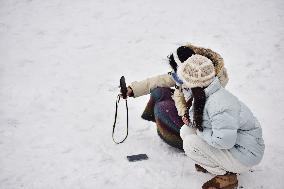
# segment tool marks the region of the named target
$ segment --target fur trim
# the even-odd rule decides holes
[[[217,76],[223,70],[224,66],[224,61],[222,57],[217,53],[211,50],[212,49],[204,48],[200,47],[192,45],[193,44],[188,43],[186,46],[192,49],[195,53],[206,57],[211,60],[214,66],[216,74]]]
[[[227,84],[229,79],[228,76],[226,68],[224,67],[219,73],[218,75],[217,75],[219,79],[222,86],[223,87],[225,87]]]

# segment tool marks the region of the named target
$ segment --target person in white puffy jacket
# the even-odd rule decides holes
[[[202,186],[203,189],[229,189],[238,187],[237,173],[247,172],[253,166],[259,163],[263,156],[265,147],[262,135],[262,130],[258,121],[247,106],[236,97],[221,86],[219,79],[215,75],[215,70],[211,60],[201,55],[193,55],[184,62],[177,70],[177,76],[184,86],[190,89],[189,95],[193,95],[193,104],[188,113],[189,120],[187,124],[183,125],[180,131],[180,135],[183,141],[183,148],[187,156],[191,158],[196,164],[195,166],[198,171],[207,172],[217,175]],[[187,91],[182,91],[186,96]]]

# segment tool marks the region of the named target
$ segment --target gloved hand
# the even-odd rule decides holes
[[[135,96],[134,95],[132,88],[129,86],[127,87],[127,91],[126,96],[127,94],[126,98],[131,97]],[[120,93],[120,95],[119,93],[120,97],[124,96]]]

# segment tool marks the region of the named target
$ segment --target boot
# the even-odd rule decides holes
[[[218,175],[213,178],[205,183],[203,184],[202,189],[236,189],[238,185],[237,175],[234,173],[227,173],[224,175]]]
[[[195,164],[195,167],[196,171],[206,173],[208,173],[208,171],[199,165],[197,164]]]

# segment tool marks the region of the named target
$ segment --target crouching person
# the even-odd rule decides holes
[[[202,185],[202,189],[229,189],[238,187],[237,173],[247,172],[251,167],[259,163],[263,156],[265,147],[262,135],[262,130],[258,121],[247,106],[241,102],[233,95],[221,86],[219,79],[215,76],[213,63],[208,58],[198,55],[193,55],[180,67],[178,68],[177,75],[191,91],[193,98],[193,105],[189,111],[189,125],[183,125],[180,131],[180,135],[183,141],[183,148],[187,156],[194,161],[197,171],[210,172],[216,176]]]
[[[183,96],[178,90],[174,90],[173,87],[179,88],[181,90],[187,90],[175,76],[178,67],[190,57],[195,54],[199,54],[208,58],[211,60],[214,66],[216,75],[220,80],[222,86],[226,85],[228,81],[228,77],[223,58],[217,53],[209,49],[195,46],[187,43],[185,46],[181,46],[174,52],[169,55],[167,61],[171,68],[171,72],[146,79],[142,81],[138,81],[132,82],[128,89],[127,96],[136,98],[150,93],[150,99],[141,117],[146,120],[155,122],[157,127],[157,132],[162,140],[171,146],[183,150],[182,140],[180,136],[180,129],[184,123],[183,121],[187,116],[187,109],[191,106],[192,100],[191,95]]]

